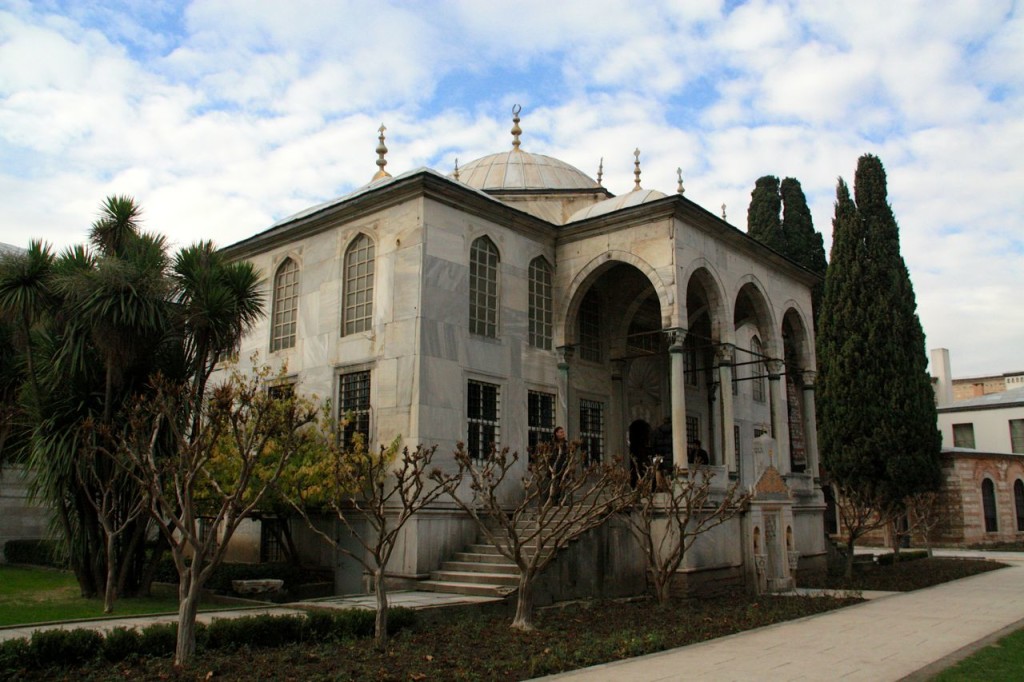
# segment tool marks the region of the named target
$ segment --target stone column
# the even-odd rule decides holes
[[[820,461],[818,447],[816,423],[815,392],[815,386],[816,372],[812,370],[806,370],[802,374],[804,433],[807,462],[807,471],[812,474],[815,480],[820,480]]]
[[[670,356],[670,381],[673,459],[675,465],[686,469],[687,463],[686,420],[685,389],[685,371],[684,342],[687,331],[680,329],[669,330],[670,338],[669,352]]]
[[[781,380],[785,371],[785,362],[778,359],[771,359],[766,362],[768,369],[770,404],[771,408],[772,434],[775,441],[777,456],[774,463],[781,474],[787,474],[791,472],[788,414],[788,396],[785,383]]]
[[[556,409],[556,425],[564,426],[568,439],[574,439],[578,436],[570,423],[570,383],[569,379],[570,361],[573,351],[573,346],[562,346],[555,348],[558,360],[557,404]]]
[[[628,446],[625,428],[625,397],[623,377],[625,361],[621,360],[611,360],[611,389],[609,419],[607,425],[610,446],[607,450],[606,456],[621,457],[624,462],[628,462]]]
[[[720,416],[722,436],[721,442],[722,452],[722,464],[726,466],[729,472],[737,472],[737,462],[734,424],[735,426],[733,386],[733,367],[735,359],[735,347],[730,344],[724,344],[716,350],[720,388],[721,412]]]

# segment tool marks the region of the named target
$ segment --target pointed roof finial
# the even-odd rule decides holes
[[[520,146],[520,141],[519,137],[522,133],[522,130],[519,125],[520,119],[519,115],[521,111],[521,106],[517,104],[512,107],[513,119],[513,126],[511,130],[513,137],[513,148],[518,150]]]
[[[597,173],[597,185],[602,187],[603,169],[603,157],[601,157],[599,161],[599,167]]]
[[[685,192],[683,184],[683,180],[681,171],[681,167],[677,169],[677,174],[678,180],[677,193],[683,195]]]
[[[379,142],[376,149],[378,156],[376,163],[378,170],[372,178],[372,182],[385,177],[393,177],[384,169],[387,163],[385,156],[388,150],[385,144],[385,137],[384,133],[386,128],[382,122],[379,131]]]
[[[455,159],[453,175],[454,179],[459,180],[460,180],[460,174],[458,162],[458,158],[456,157]]]
[[[635,168],[634,172],[635,180],[635,186],[632,191],[638,191],[642,189],[640,179],[641,174],[639,156],[640,158],[640,151],[637,147],[634,152],[635,162]]]
[[[726,212],[726,205],[724,202],[721,207],[722,209],[722,219],[725,220],[727,219]]]

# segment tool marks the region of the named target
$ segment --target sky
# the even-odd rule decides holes
[[[59,249],[84,240],[104,196],[130,194],[143,207],[145,229],[166,234],[177,247],[205,238],[227,246],[305,208],[344,195],[372,179],[379,125],[387,125],[388,169],[393,175],[426,165],[448,174],[454,166],[510,147],[511,107],[522,105],[522,149],[566,160],[594,178],[603,158],[603,185],[618,195],[633,188],[633,149],[640,148],[644,188],[673,192],[680,167],[688,198],[743,229],[754,180],[766,174],[800,179],[828,250],[837,177],[852,183],[859,155],[871,152],[882,159],[928,346],[949,348],[955,377],[1024,370],[1024,2],[993,0],[779,2],[546,0],[409,2],[205,0],[193,2],[0,0],[0,242],[26,247],[30,239],[45,239]]]

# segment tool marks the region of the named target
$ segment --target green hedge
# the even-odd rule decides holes
[[[899,554],[899,561],[903,562],[926,558],[928,557],[928,550],[902,550]],[[893,553],[878,555],[876,559],[878,565],[886,566],[891,565],[896,562],[896,555]]]
[[[16,564],[25,564],[61,568],[66,568],[68,564],[55,542],[45,539],[19,539],[7,541],[4,545],[4,554],[6,561]]]
[[[151,624],[140,631],[118,628],[104,635],[96,631],[87,629],[37,631],[30,639],[17,639],[0,642],[0,679],[16,679],[21,671],[74,667],[99,658],[115,663],[131,657],[166,657],[174,654],[177,629],[176,623]],[[272,648],[300,642],[324,642],[373,637],[375,617],[374,610],[317,610],[305,615],[264,615],[215,620],[208,626],[196,624],[197,650],[230,650],[240,648]],[[390,634],[415,627],[416,613],[400,606],[389,610],[388,630]]]

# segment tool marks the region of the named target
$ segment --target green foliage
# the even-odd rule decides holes
[[[277,647],[302,641],[306,638],[307,628],[307,620],[305,616],[289,615],[260,615],[238,618],[214,619],[207,628],[206,646],[211,649],[232,649],[244,646],[255,648],[266,648]]]
[[[1019,679],[1024,668],[1024,628],[1015,632],[984,648],[932,678],[932,682],[987,682],[991,680],[1008,680]]]
[[[67,560],[61,556],[60,548],[55,542],[45,539],[20,539],[7,541],[4,545],[4,556],[7,562],[15,564],[24,564],[49,567],[63,568],[67,567]]]
[[[16,679],[16,673],[30,666],[31,662],[32,651],[27,638],[19,638],[0,641],[0,679]]]
[[[782,228],[786,241],[786,255],[800,265],[823,278],[826,272],[827,264],[822,234],[814,229],[812,217],[806,199],[799,181],[794,178],[787,177],[781,182],[780,190],[783,206]],[[820,281],[812,289],[812,316],[816,327],[824,289],[824,282]]]
[[[177,635],[177,623],[153,623],[141,629],[138,650],[139,656],[156,657],[163,657],[172,655],[175,650]]]
[[[216,567],[205,585],[206,588],[224,594],[232,592],[232,581],[237,580],[270,579],[279,579],[284,581],[283,589],[291,590],[301,585],[328,580],[330,575],[321,570],[312,569],[285,562],[254,563],[222,563]],[[176,584],[179,579],[172,557],[165,557],[161,561],[156,571],[155,581]]]
[[[61,667],[78,665],[95,657],[101,649],[104,636],[93,630],[76,629],[72,630],[43,630],[34,632],[29,641],[30,654],[38,668],[56,666]]]
[[[817,399],[819,434],[823,464],[840,489],[898,506],[906,496],[936,488],[942,480],[939,463],[940,442],[933,395],[926,367],[924,336],[916,311],[916,304],[906,265],[900,255],[898,227],[887,201],[885,174],[878,158],[867,154],[859,160],[855,181],[856,202],[841,178],[837,187],[832,250],[819,322]]]
[[[138,630],[122,627],[118,627],[106,633],[101,649],[101,653],[104,659],[110,662],[120,662],[138,654],[141,644],[141,636]]]
[[[780,218],[781,204],[779,179],[771,175],[759,177],[751,194],[751,201],[748,208],[748,234],[779,253],[786,254],[786,238]]]
[[[898,562],[902,562],[924,559],[929,557],[928,550],[901,550],[898,556]],[[888,566],[897,563],[897,555],[894,553],[887,553],[876,556],[876,563],[881,566]]]

